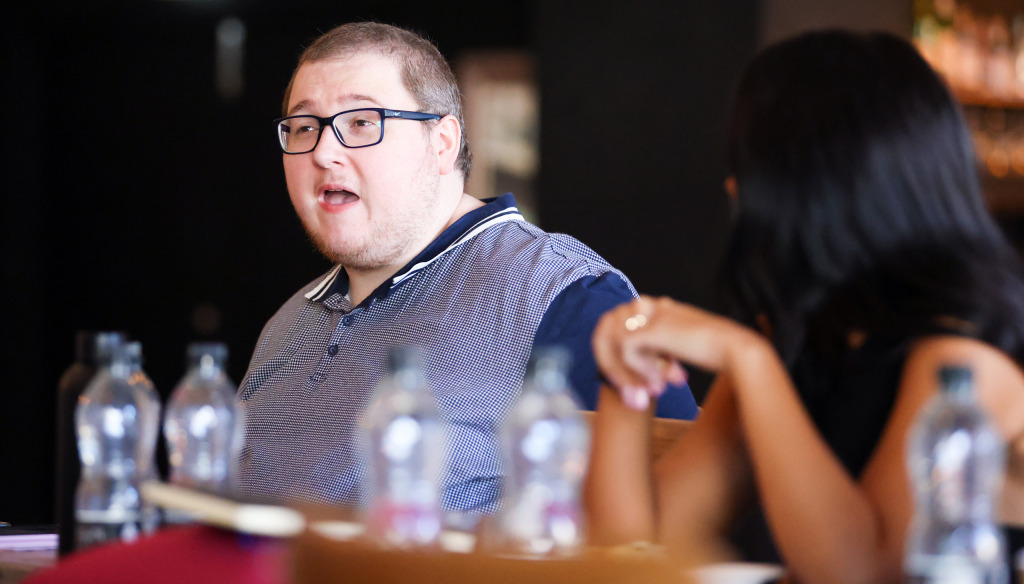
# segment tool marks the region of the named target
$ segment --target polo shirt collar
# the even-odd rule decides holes
[[[509,221],[524,221],[523,217],[516,206],[514,197],[510,192],[501,196],[483,200],[485,205],[466,213],[440,234],[422,251],[406,265],[369,295],[364,304],[386,296],[390,290],[439,258],[449,251],[454,249],[493,225]],[[334,266],[321,282],[305,295],[307,299],[316,302],[323,302],[335,294],[347,295],[349,284],[346,271],[339,264]]]

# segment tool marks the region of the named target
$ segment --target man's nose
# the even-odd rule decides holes
[[[324,168],[347,161],[348,153],[349,149],[342,144],[331,126],[323,129],[319,142],[312,153],[315,164]]]

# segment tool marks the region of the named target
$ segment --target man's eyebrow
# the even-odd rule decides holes
[[[341,96],[339,101],[344,102],[356,102],[360,101],[369,102],[374,104],[380,107],[380,102],[371,96],[360,94],[356,94],[352,93]],[[301,100],[288,110],[288,116],[294,115],[298,112],[308,110],[314,103],[310,100]]]
[[[308,108],[311,102],[308,100],[302,100],[289,109],[287,115],[289,116],[293,115],[297,112]]]

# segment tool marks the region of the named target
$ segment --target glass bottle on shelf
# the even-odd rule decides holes
[[[958,30],[956,26],[958,4],[953,0],[934,0],[934,5],[937,28],[934,67],[941,73],[952,79],[957,75],[959,63],[959,52],[961,43],[964,39],[962,33],[964,29]]]
[[[987,28],[987,49],[985,64],[985,90],[988,95],[1000,99],[1011,99],[1015,91],[1015,83],[1014,56],[1012,50],[1010,31],[1006,19],[1000,15],[995,15],[989,20]]]
[[[933,0],[914,0],[913,5],[914,21],[912,34],[915,45],[924,58],[937,70],[941,70],[937,62],[937,51],[939,28]]]
[[[955,88],[965,89],[970,92],[979,93],[985,90],[986,59],[985,40],[986,27],[984,19],[978,16],[966,5],[958,5],[955,9],[953,20],[955,43],[951,52],[947,54],[947,75],[951,85]]]

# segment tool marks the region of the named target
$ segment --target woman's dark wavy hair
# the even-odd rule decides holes
[[[806,350],[830,361],[842,357],[852,331],[906,338],[945,330],[984,339],[1024,364],[1024,272],[1017,254],[1006,241],[983,205],[970,139],[959,108],[943,83],[908,43],[892,35],[824,31],[801,35],[767,49],[748,66],[739,85],[730,131],[727,163],[738,185],[737,213],[722,280],[742,319],[752,324],[765,318],[773,341],[788,366]]]

